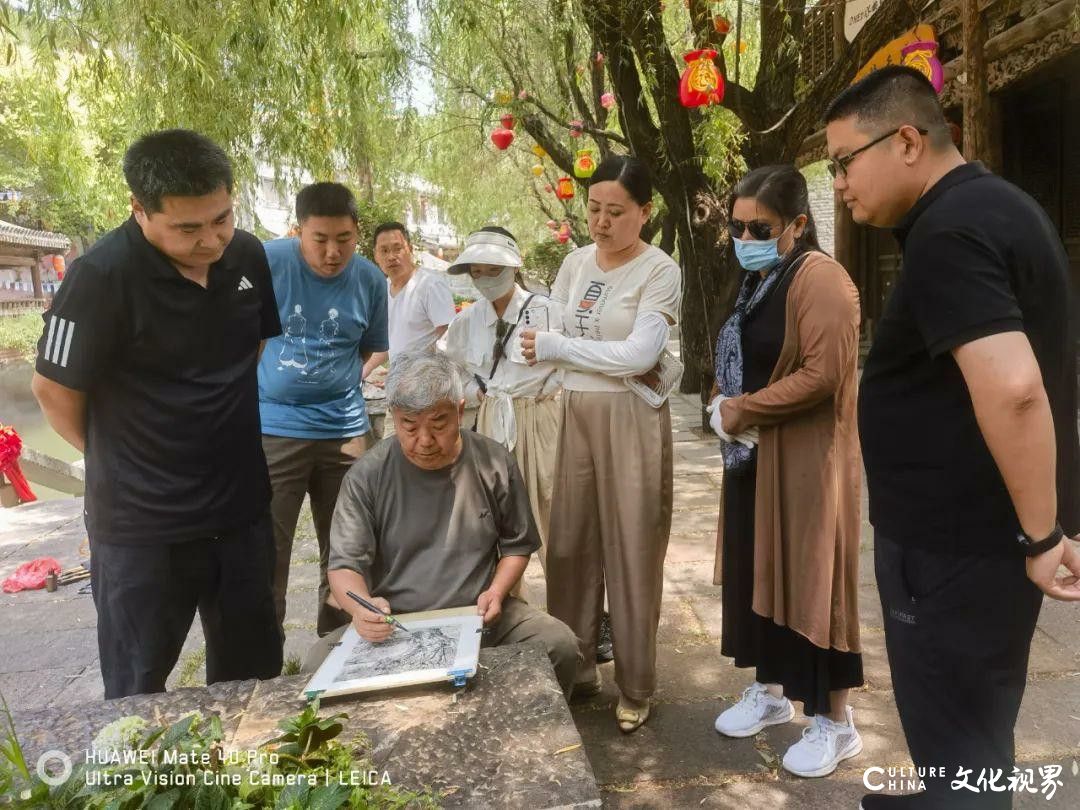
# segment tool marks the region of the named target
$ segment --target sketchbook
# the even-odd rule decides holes
[[[625,378],[625,382],[632,391],[643,399],[653,408],[660,408],[681,380],[684,369],[683,363],[665,347],[660,356],[656,367],[658,381],[654,387],[646,384],[638,377]]]
[[[304,688],[302,698],[327,697],[451,680],[457,685],[464,685],[466,679],[476,674],[482,631],[482,619],[474,606],[459,608],[394,615],[411,633],[396,628],[392,636],[384,642],[374,643],[362,639],[351,625]]]

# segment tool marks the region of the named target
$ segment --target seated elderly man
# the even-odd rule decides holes
[[[334,601],[350,614],[358,635],[374,643],[389,638],[393,629],[383,618],[346,597],[349,590],[395,614],[475,605],[486,626],[483,647],[535,640],[544,644],[563,692],[569,694],[578,667],[578,646],[573,632],[562,622],[508,594],[541,544],[515,458],[501,444],[460,426],[464,405],[459,369],[445,357],[427,354],[397,355],[386,381],[387,405],[393,415],[396,433],[363,454],[344,477],[334,513],[329,545],[328,578]],[[344,632],[348,624],[318,641],[309,654],[303,670],[315,670]]]

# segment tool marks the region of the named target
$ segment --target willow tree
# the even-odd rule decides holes
[[[812,83],[803,76],[800,44],[807,15],[814,4],[804,0],[746,1],[738,39],[754,46],[746,52],[732,33],[719,30],[713,19],[722,12],[730,21],[740,18],[740,2],[623,0],[422,0],[428,30],[427,57],[421,58],[450,89],[471,100],[463,109],[495,122],[499,109],[490,91],[505,88],[528,136],[545,149],[560,172],[572,175],[574,142],[566,136],[569,123],[576,119],[601,156],[611,152],[633,152],[651,168],[664,215],[645,236],[658,235],[666,250],[674,246],[684,272],[683,353],[687,368],[682,390],[695,392],[712,371],[712,345],[739,275],[722,249],[724,219],[720,204],[736,176],[746,167],[794,160],[804,139],[814,133],[827,102],[851,80],[857,70],[896,30],[913,21],[915,13],[906,0],[886,0],[855,40],[825,74]],[[688,109],[679,102],[678,89],[683,53],[700,47],[718,50],[717,65],[728,80],[722,107]],[[610,111],[599,102],[606,91],[614,94],[617,103]],[[741,62],[738,82],[732,69],[736,53]]]
[[[393,0],[154,0],[37,0],[18,6],[0,2],[0,55],[6,55],[9,70],[32,67],[39,81],[56,85],[79,115],[35,124],[46,135],[75,122],[103,130],[92,135],[110,183],[119,184],[119,157],[127,143],[146,131],[177,126],[200,130],[220,143],[235,160],[240,176],[251,180],[258,162],[319,177],[344,176],[370,197],[382,188],[395,166],[395,145],[408,137],[414,117],[401,113],[397,97],[405,78],[404,44],[407,39],[407,22],[403,6]]]

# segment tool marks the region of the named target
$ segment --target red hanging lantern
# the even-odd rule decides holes
[[[731,29],[731,23],[725,16],[717,14],[719,15],[714,16],[713,21],[714,29],[718,34],[725,35],[729,33]]]
[[[721,103],[724,95],[724,81],[713,60],[718,52],[710,49],[701,49],[689,53],[684,56],[687,66],[680,79],[679,94],[681,104],[686,107],[696,107]]]
[[[573,138],[577,138],[581,136],[583,132],[583,122],[579,120],[574,120],[569,123],[569,135]]]
[[[515,137],[513,131],[510,129],[500,127],[496,129],[491,133],[490,138],[493,144],[500,150],[506,150],[512,143]]]
[[[570,177],[564,176],[559,178],[555,191],[556,196],[561,200],[571,200],[574,196],[574,184]]]
[[[569,223],[564,221],[558,231],[556,231],[554,235],[556,239],[560,244],[564,244],[570,240],[572,234],[570,228]]]
[[[500,120],[502,127],[509,130],[514,130],[515,122],[514,116],[510,113],[505,113],[500,116]]]

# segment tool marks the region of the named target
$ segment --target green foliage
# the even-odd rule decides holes
[[[561,244],[557,241],[549,238],[538,242],[527,251],[525,261],[524,274],[529,278],[542,284],[550,289],[565,258],[575,248],[570,244]]]
[[[0,188],[21,190],[23,198],[13,203],[0,203],[0,217],[26,225],[87,237],[115,224],[122,217],[126,202],[115,144],[110,142],[112,122],[77,103],[77,95],[69,95],[64,81],[54,72],[39,69],[24,58],[14,65],[0,69]]]
[[[0,744],[0,796],[10,795],[14,786],[20,782],[28,782],[31,778],[20,743],[15,733],[14,722],[5,699],[0,692],[0,704],[2,704],[4,724],[4,737]]]
[[[17,350],[23,358],[30,360],[34,358],[38,341],[42,332],[42,320],[40,315],[34,314],[25,314],[12,316],[0,316],[0,350]]]
[[[317,700],[296,716],[279,722],[283,735],[261,746],[256,761],[243,752],[225,756],[220,717],[191,714],[166,727],[151,727],[140,717],[125,717],[103,728],[98,738],[104,742],[122,740],[130,744],[128,765],[121,750],[110,764],[79,765],[65,783],[51,788],[28,769],[5,702],[4,715],[7,721],[0,752],[0,804],[15,802],[15,806],[69,810],[246,810],[269,807],[284,810],[336,810],[340,808],[437,808],[435,796],[397,789],[385,784],[352,784],[351,772],[366,774],[374,770],[366,754],[367,740],[362,737],[354,747],[342,745],[336,739],[343,729],[347,714],[320,717]]]
[[[374,202],[358,200],[358,249],[360,253],[368,257],[373,257],[373,249],[374,231],[382,223],[399,220],[401,208],[386,200],[381,200]]]
[[[282,669],[282,676],[291,676],[300,674],[302,663],[299,657],[294,655],[290,655],[285,658]],[[319,557],[316,557],[308,562],[314,563],[319,562]]]
[[[24,190],[24,201],[0,213],[25,224],[89,236],[116,225],[125,214],[127,194],[119,169],[123,150],[146,131],[170,127],[192,127],[214,138],[233,157],[241,183],[253,181],[258,162],[319,178],[337,178],[370,192],[367,196],[385,200],[401,183],[397,145],[408,141],[416,117],[400,113],[396,93],[406,78],[404,57],[408,41],[404,6],[392,0],[268,0],[256,4],[240,0],[146,0],[137,4],[123,0],[48,0],[24,4],[0,4],[0,53],[6,54],[7,66],[0,66],[0,187]]]
[[[267,745],[277,745],[276,749],[279,755],[298,766],[308,768],[325,766],[327,761],[326,743],[340,734],[344,727],[342,721],[348,718],[347,714],[340,713],[327,718],[318,717],[319,700],[315,700],[306,707],[300,715],[279,722],[278,726],[284,733],[268,742]]]

